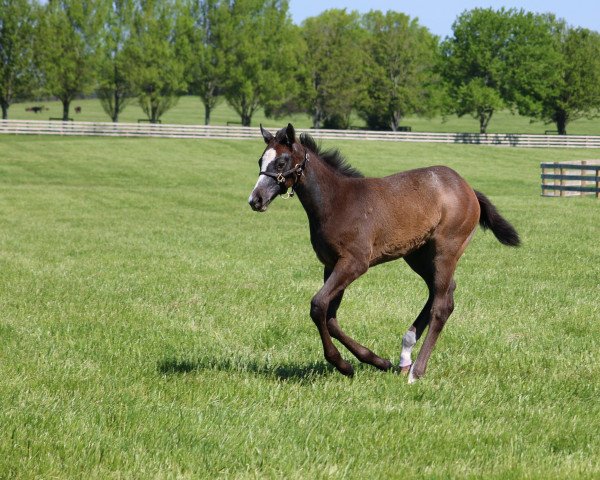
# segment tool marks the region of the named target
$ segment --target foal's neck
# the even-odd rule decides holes
[[[335,200],[335,194],[339,187],[343,179],[333,171],[316,154],[311,153],[304,171],[304,176],[300,182],[295,187],[298,197],[304,208],[308,216],[310,221],[320,222],[324,220],[328,212],[330,212],[332,205]]]

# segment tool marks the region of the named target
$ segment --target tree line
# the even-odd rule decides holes
[[[291,20],[286,0],[49,0],[43,5],[34,0],[0,0],[0,106],[5,120],[12,102],[51,95],[63,103],[63,119],[69,119],[71,102],[78,96],[96,94],[108,116],[115,122],[129,103],[137,101],[150,122],[155,122],[185,94],[197,95],[204,106],[206,125],[219,101],[226,101],[239,115],[241,124],[250,125],[254,113],[261,107],[269,118],[302,112],[311,115],[313,128],[348,128],[351,113],[356,111],[370,129],[398,129],[406,115],[470,115],[479,121],[480,131],[484,134],[495,111],[505,109],[555,125],[559,134],[566,134],[569,121],[600,116],[600,34],[587,29],[571,27],[550,13],[542,15],[515,9],[475,9],[463,12],[454,22],[452,35],[442,40],[404,13],[372,11],[365,14],[333,8],[296,26]]]

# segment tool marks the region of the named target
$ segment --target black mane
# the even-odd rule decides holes
[[[321,146],[316,143],[312,136],[306,133],[302,133],[300,136],[300,142],[302,145],[316,154],[328,164],[332,168],[343,176],[357,178],[363,178],[364,176],[360,171],[350,165],[338,149],[331,149],[323,150]]]

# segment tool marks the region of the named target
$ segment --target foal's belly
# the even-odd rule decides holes
[[[334,243],[328,242],[322,235],[311,235],[311,243],[319,261],[325,265],[330,266],[334,266],[340,258],[350,256],[356,258],[357,261],[368,263],[369,266],[373,266],[400,258],[422,247],[431,237],[433,228],[422,230],[419,234],[407,237],[400,234],[391,236],[382,241],[384,239],[375,239],[375,241],[366,241],[366,237],[362,241],[353,241],[348,244],[338,237]]]
[[[401,258],[422,247],[431,237],[432,229],[423,232],[415,236],[390,239],[386,242],[382,242],[381,244],[374,244],[371,253],[369,263],[372,266]]]

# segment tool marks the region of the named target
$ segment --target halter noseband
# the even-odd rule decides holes
[[[292,168],[284,172],[279,172],[277,173],[273,172],[261,171],[258,176],[264,175],[269,177],[275,179],[280,186],[285,185],[287,178],[295,174],[295,179],[293,185],[291,186],[292,190],[289,195],[290,197],[294,195],[294,188],[297,183],[299,179],[303,174],[306,164],[308,161],[308,152],[305,148],[305,153],[303,161]]]

